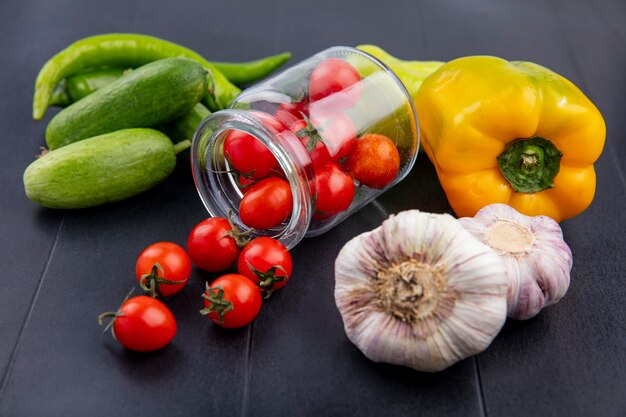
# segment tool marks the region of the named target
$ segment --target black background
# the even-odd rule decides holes
[[[270,1],[99,1],[1,0],[0,5],[0,266],[0,416],[156,416],[243,415],[596,416],[626,415],[626,256],[626,211],[624,163],[626,159],[626,2],[615,0],[559,0],[501,1],[497,0],[318,2]],[[73,41],[88,35],[113,31],[153,34],[189,47],[212,60],[243,61],[286,50],[293,51],[292,64],[330,46],[374,43],[403,58],[446,61],[463,55],[486,54],[540,63],[571,79],[596,103],[607,121],[608,135],[604,152],[597,164],[598,191],[591,209],[561,225],[575,257],[571,287],[564,300],[526,322],[508,322],[488,350],[437,374],[418,373],[409,369],[370,362],[346,339],[333,299],[333,262],[340,248],[350,238],[377,225],[391,213],[411,208],[435,212],[451,211],[431,165],[423,153],[407,179],[325,235],[303,241],[293,251],[295,273],[291,283],[263,306],[262,313],[252,326],[230,332],[216,327],[198,314],[203,283],[214,276],[194,270],[189,286],[168,302],[178,321],[178,333],[172,344],[160,352],[139,355],[124,350],[96,325],[98,313],[116,308],[133,285],[135,256],[147,245],[164,239],[184,245],[190,228],[207,215],[194,189],[187,158],[182,157],[172,177],[152,191],[120,203],[87,210],[61,211],[39,208],[24,196],[21,175],[44,141],[45,122],[31,120],[31,102],[35,75],[46,60]]]

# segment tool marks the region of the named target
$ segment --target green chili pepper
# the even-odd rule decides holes
[[[74,101],[69,95],[67,85],[67,79],[62,79],[57,85],[53,91],[51,97],[49,101],[49,105],[52,105],[60,107],[65,107],[71,105]]]
[[[133,71],[132,69],[112,68],[107,68],[103,69],[96,69],[72,75],[60,81],[53,92],[49,104],[64,107],[69,105],[87,96],[97,90],[107,85],[123,76],[127,72]]]
[[[166,124],[160,128],[174,143],[177,143],[186,140],[192,140],[196,130],[203,120],[211,113],[202,103],[198,103],[193,109],[186,114]]]
[[[207,101],[210,108],[215,109],[226,108],[235,97],[240,93],[240,89],[235,86],[213,65],[195,52],[180,45],[147,35],[114,33],[94,36],[82,39],[72,44],[51,58],[41,69],[36,80],[33,104],[33,117],[37,120],[42,118],[50,102],[51,96],[55,87],[63,78],[89,68],[101,67],[106,65],[120,67],[138,67],[153,61],[169,57],[183,56],[195,60],[204,66],[212,76]]]
[[[77,101],[121,77],[126,72],[133,69],[113,68],[105,68],[103,69],[93,69],[68,76],[58,83],[52,94],[49,105],[65,107]],[[236,84],[247,84],[269,75],[286,62],[291,56],[289,51],[252,61],[239,63],[219,62],[211,62],[215,67],[226,76],[229,81]]]
[[[389,67],[395,73],[405,86],[413,99],[425,78],[445,63],[437,61],[409,61],[396,58],[392,56],[378,46],[370,45],[359,45],[357,48],[377,58]]]
[[[286,52],[266,57],[256,60],[240,63],[218,62],[212,62],[215,67],[226,76],[227,79],[233,83],[240,85],[249,83],[265,77],[281,66],[290,59],[291,53]]]

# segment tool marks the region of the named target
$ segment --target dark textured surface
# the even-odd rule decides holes
[[[26,2],[6,0],[0,2],[0,74],[2,142],[0,184],[0,257],[3,280],[0,301],[0,416],[127,416],[267,415],[574,416],[626,416],[626,256],[626,182],[625,178],[626,132],[626,3],[618,0],[542,0],[523,1],[473,0],[381,2],[260,2],[125,1],[91,2],[30,0]],[[602,111],[608,125],[607,148],[597,164],[598,187],[596,199],[589,211],[561,225],[575,257],[571,288],[564,300],[527,322],[509,322],[487,351],[437,374],[425,374],[394,366],[371,363],[346,339],[332,296],[334,257],[348,239],[379,224],[387,215],[410,207],[441,213],[450,210],[430,163],[422,153],[408,179],[325,235],[301,242],[293,251],[295,273],[292,282],[266,304],[254,325],[234,332],[218,329],[197,313],[204,281],[212,277],[195,270],[187,288],[168,302],[180,325],[175,341],[162,351],[146,355],[127,353],[96,325],[97,314],[116,307],[134,282],[134,261],[142,248],[161,239],[185,244],[187,232],[206,215],[194,189],[187,160],[182,157],[172,178],[155,189],[121,203],[88,210],[62,212],[39,208],[24,197],[20,175],[44,142],[45,122],[31,121],[32,86],[38,69],[49,57],[78,37],[110,31],[140,32],[157,35],[192,48],[211,59],[239,61],[291,49],[295,62],[331,45],[375,43],[404,58],[448,60],[462,55],[487,54],[534,61],[556,70],[580,86]]]

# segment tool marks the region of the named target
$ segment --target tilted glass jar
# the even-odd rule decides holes
[[[231,143],[225,145],[231,135],[250,135],[271,152],[278,163],[267,176],[275,176],[289,182],[293,202],[290,215],[281,223],[261,230],[253,229],[252,234],[258,236],[270,236],[280,240],[290,249],[304,237],[316,236],[332,228],[404,178],[413,166],[419,148],[419,127],[410,95],[394,73],[374,57],[356,49],[347,47],[334,47],[323,51],[245,91],[236,98],[230,109],[217,112],[207,117],[199,127],[193,139],[192,152],[192,166],[195,183],[203,203],[212,216],[226,217],[231,213],[231,221],[246,231],[250,229],[240,217],[239,208],[245,193],[261,180],[261,168],[241,173]],[[255,155],[247,155],[253,161]]]

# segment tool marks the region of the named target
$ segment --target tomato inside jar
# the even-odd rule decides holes
[[[418,124],[410,96],[395,74],[373,57],[356,49],[339,47],[328,49],[261,83],[246,90],[236,98],[230,109],[213,113],[200,126],[194,138],[192,150],[192,167],[197,188],[203,202],[212,216],[227,217],[230,212],[232,221],[255,237],[268,236],[279,240],[290,249],[303,238],[321,234],[338,224],[406,176],[414,162],[419,146]]]

